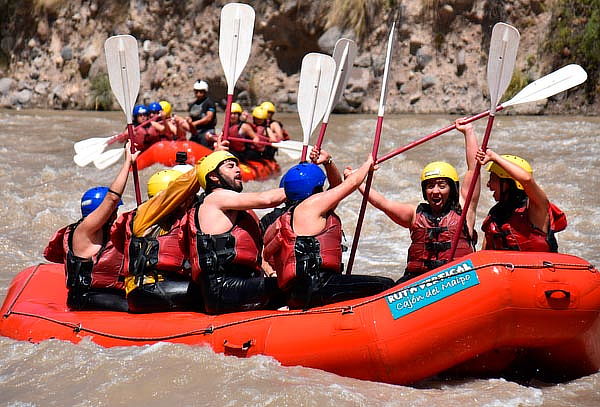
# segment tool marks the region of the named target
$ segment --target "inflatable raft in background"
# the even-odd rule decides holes
[[[244,357],[260,354],[269,355],[289,366],[298,365],[320,369],[355,378],[398,384],[409,384],[437,375],[456,377],[512,375],[535,377],[548,381],[562,381],[591,374],[600,368],[600,275],[594,266],[575,256],[551,253],[505,252],[482,251],[462,258],[375,296],[335,304],[305,311],[252,311],[211,316],[193,312],[177,312],[150,314],[131,314],[107,311],[70,311],[66,306],[66,292],[62,265],[43,264],[26,269],[14,278],[0,312],[0,334],[14,339],[35,342],[56,338],[76,343],[85,338],[105,347],[150,344],[161,341],[194,345],[208,345],[217,352]]]
[[[199,159],[211,153],[212,150],[200,144],[190,141],[160,141],[152,145],[146,150],[139,155],[136,161],[140,170],[151,166],[158,163],[168,167],[172,167],[176,165],[176,152],[186,151],[187,155],[187,164],[195,165]],[[240,167],[243,181],[246,182],[252,180],[262,180],[270,178],[278,174],[280,170],[278,163],[273,160],[262,160],[260,161],[248,161],[240,163]]]

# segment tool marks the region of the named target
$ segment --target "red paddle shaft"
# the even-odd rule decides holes
[[[357,248],[360,234],[368,200],[368,197],[373,177],[373,170],[371,169],[367,176],[364,192],[356,228],[354,235],[350,254],[346,274],[350,276]],[[372,150],[372,156],[374,161],[376,162],[382,129],[383,120],[383,116],[378,116],[376,127],[375,137]]]
[[[228,94],[227,97],[226,108],[224,120],[223,133],[222,140],[227,140],[228,138],[228,131],[230,124],[231,104],[232,106],[233,100],[233,94]]]
[[[142,202],[139,183],[139,178],[137,164],[135,161],[131,164],[133,172],[134,184],[136,198],[137,206],[139,206]],[[127,130],[130,142],[130,151],[132,154],[135,152],[135,148],[133,144],[133,125],[130,123],[127,124]]]
[[[397,155],[407,151],[423,143],[446,133],[456,128],[455,123],[446,127],[436,131],[422,138],[415,141],[384,155],[378,159],[377,158],[376,164],[380,164]],[[490,110],[481,113],[463,120],[464,124],[470,123],[477,120],[490,115]],[[500,111],[504,109],[503,105],[498,105],[495,111]]]
[[[475,187],[476,184],[480,176],[480,171],[481,165],[479,161],[477,161],[475,169],[474,175],[471,181],[459,221],[459,226],[458,231],[462,231],[465,223],[466,217],[470,204]],[[490,114],[481,148],[484,152],[487,148],[488,142],[495,117],[495,114]],[[450,260],[453,260],[455,255],[458,243],[461,233],[458,232],[453,235],[450,256]]]
[[[315,148],[320,150],[321,147],[323,142],[324,137],[327,127],[327,122],[322,122],[319,135],[315,145]]]

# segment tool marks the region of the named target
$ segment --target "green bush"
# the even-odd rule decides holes
[[[565,65],[565,63],[576,63],[582,66],[588,73],[586,88],[590,102],[594,99],[599,78],[600,66],[600,0],[559,0],[554,6],[549,37],[547,44],[548,49],[556,55],[557,65]]]
[[[92,108],[95,110],[111,110],[113,103],[113,97],[109,79],[107,74],[101,74],[96,76],[91,79],[91,92],[93,99],[93,104]]]
[[[503,99],[509,100],[518,93],[522,89],[530,83],[526,75],[520,70],[516,69],[513,73],[510,83],[506,91],[503,96]]]

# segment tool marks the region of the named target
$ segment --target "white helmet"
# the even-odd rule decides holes
[[[208,91],[208,83],[202,80],[197,80],[194,84],[193,89],[195,90],[199,90]]]

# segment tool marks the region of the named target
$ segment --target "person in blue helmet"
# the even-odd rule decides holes
[[[104,309],[127,312],[128,308],[124,290],[126,271],[123,260],[123,251],[119,249],[119,245],[114,243],[116,230],[112,227],[117,215],[117,209],[122,203],[121,197],[125,188],[131,166],[139,153],[131,154],[128,142],[125,148],[126,157],[121,169],[109,187],[99,187],[91,188],[82,195],[81,208],[82,219],[61,229],[54,234],[44,252],[44,257],[51,262],[64,264],[68,291],[67,302],[68,307],[75,310]]]
[[[311,162],[317,165],[323,165],[327,178],[330,189],[338,185],[343,181],[340,173],[333,160],[332,156],[326,150],[313,147],[309,156]],[[294,202],[286,199],[283,206],[275,208],[274,210],[264,215],[260,220],[261,232],[264,234],[266,230],[277,218],[290,209]],[[284,182],[285,178],[288,173],[281,177],[279,185],[280,188],[284,188]]]
[[[138,126],[145,122],[148,118],[149,113],[148,109],[145,105],[139,104],[134,106],[133,111],[133,122],[134,126]]]
[[[358,188],[373,165],[373,160],[370,154],[368,158],[358,170],[334,187],[324,191],[325,174],[316,163],[303,162],[291,168],[284,176],[282,182],[290,207],[267,228],[263,237],[264,242],[263,257],[277,273],[278,287],[286,293],[288,306],[292,308],[308,308],[375,294],[393,286],[394,281],[386,277],[358,275],[344,275],[342,261],[342,224],[340,218],[334,212],[338,204],[347,196]]]

